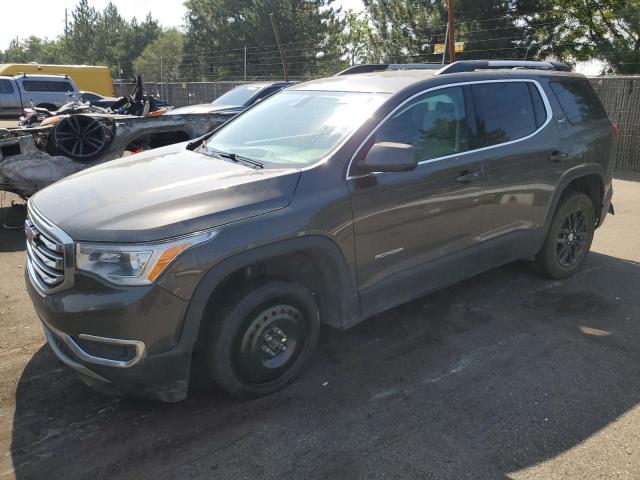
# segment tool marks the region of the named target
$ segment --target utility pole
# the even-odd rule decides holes
[[[455,62],[455,38],[454,15],[454,0],[448,0],[448,22],[447,26],[448,32],[448,39],[449,59],[450,63]]]
[[[65,8],[65,28],[64,33],[65,31],[65,37],[68,37],[68,10],[69,9]]]
[[[244,48],[244,81],[248,80],[247,79],[247,47],[245,43]]]
[[[162,90],[163,88],[163,58],[164,57],[160,56],[160,83]],[[164,91],[161,95],[163,99],[165,98],[164,93]]]
[[[445,35],[444,48],[443,50],[441,64],[444,65],[446,57],[447,49],[449,34],[449,26],[447,23]]]
[[[283,67],[284,78],[285,82],[288,82],[288,71],[287,64],[285,56],[278,31],[275,21],[273,13],[270,13],[270,17],[272,25],[278,46]]]

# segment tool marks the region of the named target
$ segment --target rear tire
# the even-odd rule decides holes
[[[236,293],[211,321],[206,348],[207,365],[215,382],[232,395],[248,398],[260,397],[278,391],[296,378],[308,364],[317,345],[320,325],[319,311],[313,295],[304,287],[294,282],[275,280],[271,280],[249,285]]]
[[[555,213],[548,233],[543,246],[540,251],[536,254],[534,268],[538,273],[553,279],[565,278],[574,274],[582,265],[590,248],[593,239],[595,228],[595,213],[591,199],[582,192],[571,192],[562,199]]]

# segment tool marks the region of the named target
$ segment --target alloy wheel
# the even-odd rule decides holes
[[[585,251],[589,237],[589,229],[586,211],[580,209],[576,209],[567,215],[558,232],[556,243],[556,256],[559,264],[565,267],[570,267],[580,260]]]

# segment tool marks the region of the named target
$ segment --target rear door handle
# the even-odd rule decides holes
[[[480,171],[477,171],[463,170],[460,174],[455,180],[459,183],[466,184],[470,183],[478,178],[480,174]]]
[[[566,152],[561,152],[556,150],[551,153],[549,157],[549,160],[553,162],[559,162],[568,158],[569,154]]]

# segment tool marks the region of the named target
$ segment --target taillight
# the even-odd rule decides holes
[[[618,125],[616,123],[612,123],[612,131],[614,140],[616,141],[619,139],[620,135],[620,133]]]

